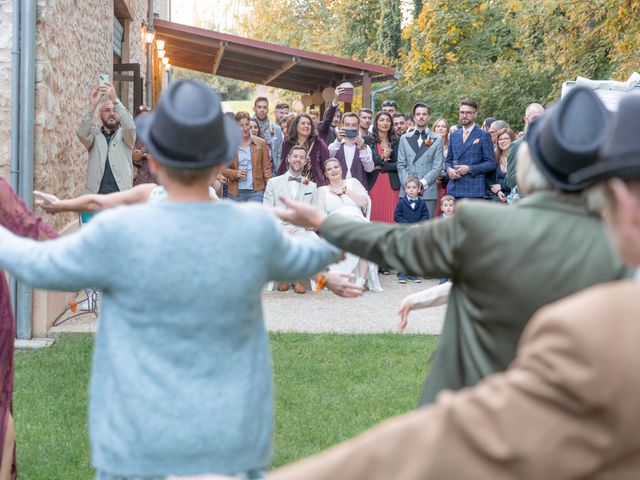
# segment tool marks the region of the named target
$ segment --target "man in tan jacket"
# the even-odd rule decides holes
[[[640,475],[640,435],[637,430],[640,414],[640,376],[637,371],[640,336],[640,274],[634,281],[616,281],[592,287],[540,310],[529,323],[522,337],[516,359],[506,372],[490,376],[475,387],[440,394],[435,404],[390,420],[358,437],[317,456],[274,472],[269,480],[365,479],[369,480],[480,479],[635,479]],[[571,175],[571,181],[590,183],[604,179],[607,196],[605,218],[612,243],[626,264],[633,269],[640,267],[640,128],[636,119],[640,117],[640,97],[630,96],[621,102],[620,109],[607,131],[607,139],[601,148],[601,163]]]
[[[93,88],[90,97],[90,109],[83,116],[77,131],[77,136],[89,153],[85,189],[85,193],[92,194],[98,193],[105,194],[132,189],[133,181],[132,152],[136,138],[135,124],[131,115],[118,99],[114,88],[110,83]],[[99,112],[101,127],[93,127],[93,118],[96,108],[103,98],[107,98],[101,105]]]

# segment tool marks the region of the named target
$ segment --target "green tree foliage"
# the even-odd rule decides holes
[[[315,51],[393,66],[402,74],[399,88],[386,93],[386,98],[395,98],[406,112],[416,100],[424,100],[432,106],[433,115],[456,121],[459,100],[470,96],[479,103],[480,117],[497,116],[507,121],[516,129],[522,129],[524,109],[528,103],[539,102],[548,105],[559,97],[562,82],[580,75],[596,79],[626,79],[634,70],[640,72],[640,0],[269,0],[244,0],[247,7],[239,22],[239,30],[248,37]],[[401,28],[402,8],[413,12],[413,22]]]
[[[183,79],[194,79],[202,81],[206,83],[216,90],[220,96],[222,101],[237,100],[245,100],[249,99],[253,92],[255,86],[249,83],[195,71],[174,67],[174,80]]]
[[[420,14],[402,33],[408,44],[400,62],[404,76],[400,95],[408,108],[411,99],[422,98],[429,102],[437,114],[455,120],[459,99],[472,96],[479,104],[481,117],[494,116],[507,120],[516,129],[521,128],[524,109],[530,102],[551,103],[559,97],[562,82],[580,75],[596,79],[626,79],[631,72],[640,69],[638,50],[640,43],[640,3],[636,0],[538,0],[534,2],[515,0],[424,0]]]

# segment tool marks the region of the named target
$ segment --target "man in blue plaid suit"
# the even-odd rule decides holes
[[[462,128],[451,134],[447,157],[445,163],[446,172],[449,180],[447,193],[457,198],[483,198],[486,192],[485,175],[495,170],[496,164],[491,135],[475,124],[475,120],[477,116],[477,104],[471,100],[464,100],[460,103],[459,118]]]

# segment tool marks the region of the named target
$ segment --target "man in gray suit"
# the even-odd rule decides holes
[[[413,106],[412,113],[415,125],[415,130],[402,136],[399,142],[397,162],[398,174],[402,185],[400,189],[400,197],[405,196],[403,187],[408,177],[413,176],[419,179],[423,187],[421,197],[427,204],[430,218],[433,218],[435,210],[437,197],[437,179],[440,174],[444,160],[442,140],[439,136],[429,130],[428,126],[430,110],[425,103],[418,102]]]

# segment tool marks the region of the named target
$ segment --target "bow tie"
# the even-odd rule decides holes
[[[427,134],[426,130],[421,132],[416,130],[415,135],[417,135],[421,137],[423,139],[427,138],[428,134]]]
[[[289,176],[288,179],[288,181],[295,181],[299,183],[301,183],[302,179],[301,177],[295,177]]]

